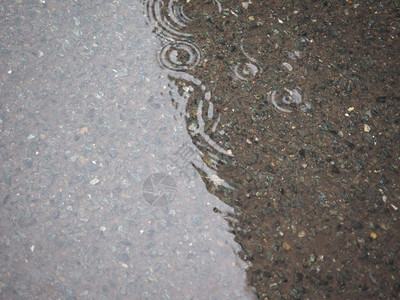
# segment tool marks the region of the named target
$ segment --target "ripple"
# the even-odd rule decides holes
[[[193,38],[191,34],[182,32],[182,28],[187,27],[187,24],[192,20],[185,15],[183,7],[181,4],[177,3],[173,0],[166,1],[160,0],[144,0],[143,3],[144,12],[148,26],[153,27],[153,31],[159,38],[173,42],[178,40],[187,41]]]
[[[192,21],[192,19],[185,14],[183,6],[179,5],[173,1],[171,1],[173,0],[169,1],[168,8],[169,12],[173,12],[174,13],[170,13],[170,16],[173,21],[177,24],[182,27],[186,27],[187,26],[186,23],[188,23]]]
[[[242,63],[237,64],[233,69],[234,74],[235,78],[236,78],[243,81],[248,81],[250,77],[254,77],[258,73],[262,73],[262,70],[259,65],[258,61],[249,55],[244,49],[243,44],[243,40],[241,40],[241,43],[240,48],[242,53],[248,60],[248,62]]]
[[[289,89],[285,88],[283,93],[277,94],[276,90],[267,94],[267,100],[271,103],[280,111],[290,113],[293,111],[290,108],[298,106],[304,112],[311,109],[311,104],[308,100],[307,96],[300,87],[296,87],[293,89]]]
[[[233,70],[234,72],[234,76],[238,79],[245,81],[247,81],[250,76],[250,75],[254,76],[258,73],[258,69],[257,66],[251,63],[246,63],[242,64],[239,64],[235,66]]]
[[[232,188],[223,180],[219,178],[216,172],[218,165],[226,162],[224,157],[233,157],[232,151],[225,149],[214,141],[206,132],[208,127],[215,134],[221,119],[220,113],[215,110],[211,93],[201,81],[188,73],[187,71],[194,69],[201,62],[201,50],[192,42],[193,36],[182,31],[192,20],[184,13],[184,6],[173,0],[143,0],[144,13],[148,25],[162,42],[163,46],[158,52],[157,57],[160,65],[168,71],[168,76],[183,84],[181,87],[184,91],[178,92],[176,83],[170,83],[169,95],[180,117],[187,117],[181,120],[188,122],[189,133],[199,158],[192,161],[193,166],[204,172],[215,185],[221,185],[227,188]],[[237,67],[238,76],[250,74],[254,75],[259,72],[257,62],[246,53],[241,45],[241,50],[250,62],[246,64],[241,68]],[[186,111],[189,103],[192,99],[196,91],[200,93],[202,99],[198,102],[196,115],[190,118]],[[212,0],[218,6],[218,12],[222,13],[222,7],[220,1]]]
[[[214,0],[214,2],[217,6],[218,8],[218,12],[221,13],[222,13],[222,6],[219,0]]]
[[[232,154],[220,146],[209,137],[205,132],[205,121],[202,116],[203,112],[203,101],[202,99],[199,103],[197,110],[197,116],[198,128],[195,132],[201,135],[200,136],[214,149],[218,151],[219,153],[230,156],[234,156]],[[214,123],[213,127],[219,125]],[[212,105],[211,101],[208,108]],[[219,122],[220,118],[219,119],[218,117],[217,122]],[[208,111],[208,116],[210,113],[210,111]]]
[[[193,44],[184,41],[180,41],[175,43],[169,43],[163,46],[163,48],[159,51],[158,56],[159,61],[162,66],[170,70],[175,71],[184,71],[193,69],[197,66],[201,59],[201,54],[199,49]]]

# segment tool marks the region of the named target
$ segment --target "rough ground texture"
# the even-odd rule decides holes
[[[400,274],[399,263],[400,239],[399,218],[400,196],[399,192],[400,128],[400,66],[399,61],[400,9],[398,1],[293,1],[225,1],[220,15],[213,1],[190,1],[185,7],[193,22],[189,29],[204,56],[201,64],[192,73],[213,88],[214,108],[222,114],[219,127],[226,134],[218,136],[206,122],[206,132],[223,147],[232,151],[235,157],[219,154],[218,174],[235,188],[235,192],[219,189],[208,183],[209,189],[235,208],[238,223],[234,227],[236,239],[243,247],[242,257],[249,263],[248,282],[256,288],[259,299],[390,299],[400,297]],[[200,90],[187,106],[188,126],[196,121],[198,100],[202,97]],[[296,103],[294,92],[303,97]]]

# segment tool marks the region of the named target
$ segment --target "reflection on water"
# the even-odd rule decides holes
[[[0,9],[7,19],[1,30],[0,62],[2,66],[0,92],[0,146],[1,150],[0,189],[0,240],[1,254],[0,293],[4,299],[242,299],[253,297],[246,289],[243,264],[236,254],[239,249],[222,214],[213,213],[214,206],[231,213],[230,208],[207,192],[192,163],[205,170],[217,183],[219,179],[203,158],[205,154],[194,147],[185,123],[185,104],[194,88],[202,90],[204,98],[199,110],[207,109],[206,117],[218,125],[219,118],[210,102],[212,96],[206,86],[182,70],[196,63],[200,56],[185,56],[184,52],[195,50],[187,35],[180,33],[179,28],[189,22],[183,10],[172,1],[146,1],[142,7],[134,1],[77,3],[73,1],[32,3],[7,1]],[[211,151],[224,151],[204,134],[204,114],[199,117],[190,134],[199,137],[198,142]],[[168,58],[170,70],[160,70],[155,57],[157,52]],[[184,94],[169,77],[187,81]],[[154,37],[145,22],[146,17],[153,30],[156,23],[164,29],[155,30],[159,37]],[[173,17],[161,17],[162,8],[173,12]],[[143,7],[149,13],[143,18]],[[160,43],[160,36],[167,40]]]

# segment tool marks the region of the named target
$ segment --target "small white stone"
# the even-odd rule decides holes
[[[294,70],[293,69],[293,68],[289,63],[285,62],[284,61],[283,66],[289,70],[290,71]]]
[[[100,229],[103,233],[104,232],[108,229],[104,226],[101,226]]]
[[[303,230],[299,232],[298,237],[301,238],[302,238],[306,235],[304,231]]]
[[[366,133],[370,132],[371,129],[369,125],[368,124],[364,124],[364,132],[368,132]]]
[[[99,183],[101,181],[97,178],[94,178],[94,179],[90,181],[91,186],[92,185],[95,185]]]

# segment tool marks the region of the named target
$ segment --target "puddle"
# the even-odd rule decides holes
[[[147,23],[158,35],[160,41],[159,60],[173,80],[171,98],[179,114],[187,119],[187,128],[196,148],[191,153],[198,153],[205,164],[202,175],[208,189],[234,208],[237,217],[236,238],[243,247],[242,257],[249,262],[248,282],[257,288],[257,295],[271,299],[334,298],[356,298],[393,297],[398,294],[397,270],[378,257],[396,257],[397,245],[394,241],[399,206],[388,204],[398,200],[398,172],[394,169],[397,157],[388,154],[398,153],[395,134],[398,130],[397,89],[394,62],[397,27],[393,26],[398,15],[398,7],[376,4],[358,8],[347,4],[332,6],[327,2],[307,3],[270,1],[184,1],[166,2],[158,7],[160,21]],[[183,3],[184,8],[171,9],[167,3]],[[216,184],[235,189],[235,193],[219,189]],[[348,261],[354,262],[351,269],[345,269]],[[188,18],[179,18],[181,11]],[[362,251],[368,247],[368,255]]]
[[[214,112],[210,90],[198,80],[182,71],[193,69],[201,60],[201,53],[179,29],[190,21],[183,10],[172,1],[117,2],[107,3],[92,1],[86,5],[74,2],[52,3],[39,1],[34,3],[12,2],[0,6],[0,10],[7,21],[2,25],[0,50],[1,78],[0,128],[1,168],[0,198],[2,207],[0,220],[2,256],[0,282],[0,292],[5,298],[116,299],[251,299],[253,294],[246,286],[244,264],[238,257],[239,246],[234,241],[225,216],[233,210],[209,193],[194,166],[205,172],[216,184],[225,185],[211,165],[205,163],[200,149],[207,149],[211,158],[218,160],[217,154],[232,156],[229,150],[215,143],[205,132],[204,108],[207,120],[212,120],[215,132],[220,116]],[[204,96],[198,106],[197,122],[187,131],[185,121],[185,103],[190,97],[191,89],[201,89]],[[172,78],[182,78],[189,83],[182,94]],[[173,12],[169,21],[159,13],[166,8]],[[213,213],[214,206],[223,213]]]

